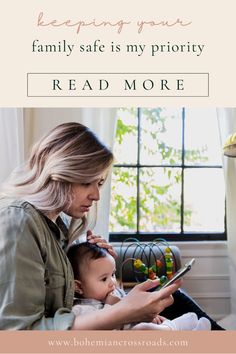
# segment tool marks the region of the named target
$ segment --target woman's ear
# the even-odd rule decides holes
[[[74,281],[75,287],[75,292],[80,295],[83,295],[83,291],[81,281],[77,280]]]

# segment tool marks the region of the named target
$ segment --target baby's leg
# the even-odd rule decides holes
[[[198,318],[196,314],[190,312],[176,318],[171,321],[173,326],[175,326],[175,330],[192,330],[197,327],[198,322]]]
[[[159,330],[159,327],[160,325],[150,322],[146,323],[147,322],[142,322],[136,325],[131,328],[133,330]]]
[[[133,329],[144,330],[191,330],[195,329],[198,323],[198,319],[196,314],[194,313],[187,313],[173,320],[167,320],[169,319],[164,320],[161,324],[147,323],[141,323],[137,325],[134,326]]]
[[[197,315],[194,313],[187,313],[173,320],[170,320],[166,319],[163,323],[159,324],[151,323],[140,323],[131,328],[137,330],[176,330],[180,331],[189,330],[211,330],[211,324],[209,320],[203,317],[198,320]]]
[[[176,330],[180,331],[187,330],[194,330],[196,327],[198,323],[198,319],[196,314],[194,313],[187,313],[173,320],[169,320],[167,319],[160,324],[159,325],[158,324],[156,329],[161,330]]]
[[[179,331],[190,330],[198,331],[203,330],[211,330],[211,323],[207,318],[203,317],[198,320],[197,314],[193,313],[187,313],[171,321],[169,320],[164,321],[160,326],[164,327],[165,326],[169,328],[169,330],[181,330]],[[163,328],[158,328],[161,329],[165,329]]]
[[[211,330],[211,323],[207,318],[203,317],[202,316],[199,320],[197,326],[192,330],[198,330],[196,331],[205,330]]]

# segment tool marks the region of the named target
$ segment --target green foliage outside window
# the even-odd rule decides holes
[[[181,226],[181,201],[183,170],[183,166],[191,166],[205,165],[209,163],[208,150],[206,143],[194,148],[184,146],[183,133],[183,127],[182,110],[170,110],[163,108],[150,109],[146,108],[141,109],[138,121],[138,110],[134,108],[127,109],[123,108],[118,111],[115,149],[116,163],[113,170],[110,232],[129,231],[134,232],[138,230],[142,232],[180,232]],[[193,214],[191,206],[186,203],[183,209],[183,222],[185,228],[190,227]]]

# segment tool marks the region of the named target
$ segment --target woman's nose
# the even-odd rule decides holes
[[[98,201],[100,198],[100,193],[99,188],[95,186],[90,193],[89,197],[91,197],[89,198],[95,201]]]

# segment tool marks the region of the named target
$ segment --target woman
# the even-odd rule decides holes
[[[73,302],[74,288],[73,272],[64,251],[70,243],[88,228],[88,217],[93,207],[99,199],[100,188],[104,182],[113,160],[112,154],[96,137],[87,127],[77,123],[66,123],[55,128],[44,137],[34,146],[30,158],[21,169],[16,170],[2,188],[0,202],[0,329],[35,329],[39,330],[94,329],[112,329],[129,322],[151,320],[173,302],[172,293],[178,289],[180,282],[158,292],[148,293],[147,290],[157,285],[157,281],[147,282],[137,286],[122,301],[108,309],[104,309],[92,314],[76,317],[71,310]],[[112,251],[111,247],[102,239],[92,236],[90,231],[89,236],[90,242],[97,242]],[[62,212],[72,219],[68,230],[60,216]]]

